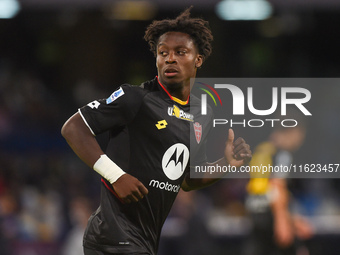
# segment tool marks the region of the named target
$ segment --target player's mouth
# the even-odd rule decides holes
[[[169,77],[173,77],[177,75],[179,71],[177,69],[173,68],[166,68],[164,74],[165,72],[165,76]]]

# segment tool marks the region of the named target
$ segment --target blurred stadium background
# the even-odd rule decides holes
[[[88,216],[97,207],[100,188],[99,177],[79,160],[68,147],[60,134],[61,125],[81,106],[97,98],[107,97],[119,84],[126,82],[137,84],[154,77],[156,70],[154,58],[143,38],[146,26],[154,19],[174,17],[186,7],[194,4],[193,16],[201,16],[209,21],[214,35],[213,54],[198,73],[198,77],[339,77],[340,67],[340,38],[338,28],[340,24],[340,2],[336,0],[251,0],[195,0],[181,1],[177,0],[131,1],[99,0],[0,0],[0,254],[5,255],[82,255],[81,240]],[[249,225],[244,207],[245,180],[224,181],[203,191],[181,195],[164,228],[159,255],[178,254],[240,254],[242,241],[249,230]],[[294,180],[291,191],[295,196],[295,207],[312,221],[317,234],[309,241],[310,254],[321,255],[340,255],[338,242],[340,235],[340,179]],[[320,124],[308,127],[320,136],[311,138],[307,151],[322,163],[339,163],[340,120],[338,115],[340,87],[326,92],[320,84],[318,93],[327,103],[319,111],[324,117]],[[266,134],[251,139],[251,146],[256,146]],[[104,146],[105,134],[97,138]]]

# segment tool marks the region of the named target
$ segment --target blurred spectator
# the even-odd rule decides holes
[[[83,255],[83,244],[82,246],[83,239],[83,235],[89,218],[93,210],[90,202],[88,198],[84,197],[76,197],[71,200],[70,203],[69,215],[71,220],[72,228],[68,234],[64,243],[62,250],[62,255]]]
[[[306,219],[301,216],[292,214],[289,209],[290,200],[291,200],[287,184],[288,173],[281,172],[271,173],[269,171],[266,173],[250,173],[251,177],[247,187],[248,195],[246,202],[246,206],[250,214],[250,218],[253,224],[253,228],[244,246],[243,255],[309,255],[308,251],[301,241],[311,238],[313,234],[313,228]],[[297,120],[299,124],[294,127],[281,127],[277,128],[272,132],[268,141],[262,143],[256,147],[253,156],[250,166],[288,166],[294,162],[294,153],[301,147],[304,142],[306,134],[306,126],[302,118],[297,116],[297,112],[293,112],[291,108],[288,118]]]
[[[53,191],[49,190],[43,193],[39,192],[35,187],[26,186],[22,189],[21,196],[22,209],[20,215],[22,223],[22,239],[30,241],[34,241],[53,242],[59,239],[63,229],[64,223],[64,218],[62,214],[62,209],[61,198],[59,194]]]
[[[18,217],[18,204],[14,194],[7,190],[5,191],[0,192],[0,240],[1,254],[8,255],[12,254],[10,251],[10,244],[19,237],[20,227]]]

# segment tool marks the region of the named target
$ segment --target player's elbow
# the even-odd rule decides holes
[[[85,123],[79,113],[77,113],[67,120],[61,129],[61,134],[67,141],[68,142],[74,142],[78,143],[80,141],[92,138],[94,135]]]
[[[77,120],[78,118],[77,114],[75,114],[67,120],[64,124],[61,129],[61,134],[66,140],[70,140],[75,134],[76,131],[77,133],[77,124],[79,121]]]
[[[61,129],[61,134],[67,141],[68,139],[68,138],[72,136],[72,124],[71,126],[68,120],[67,122],[65,122]]]

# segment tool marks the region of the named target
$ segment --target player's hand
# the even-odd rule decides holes
[[[112,185],[115,191],[121,200],[125,203],[137,202],[142,199],[143,199],[144,196],[148,194],[148,189],[136,178],[128,174],[124,174],[115,182]]]
[[[251,153],[250,147],[245,141],[244,139],[240,137],[235,141],[234,140],[234,133],[232,129],[229,129],[228,138],[225,149],[225,157],[228,163],[232,166],[239,167],[247,163],[251,160],[252,156],[252,151]]]

